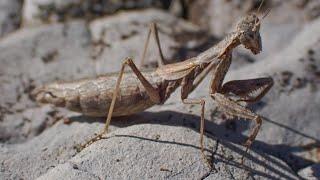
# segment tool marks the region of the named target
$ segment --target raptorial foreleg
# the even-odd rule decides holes
[[[227,95],[228,94],[232,94],[238,97],[239,97],[238,102],[241,101],[249,103],[253,103],[258,101],[270,90],[274,83],[273,79],[270,77],[266,77],[262,78],[251,79],[241,80],[236,80],[230,81],[224,84],[219,92],[219,93]]]
[[[245,143],[246,151],[247,152],[250,147],[252,143],[255,139],[259,131],[262,124],[262,118],[258,115],[254,113],[250,110],[247,108],[242,106],[236,102],[230,99],[224,95],[219,93],[218,93],[211,94],[212,97],[215,101],[216,102],[219,109],[224,112],[228,115],[235,117],[239,117],[241,118],[248,119],[255,122],[256,123],[249,135],[248,138]],[[243,156],[242,158],[242,163],[243,161]]]

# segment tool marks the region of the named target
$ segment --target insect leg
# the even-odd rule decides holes
[[[146,90],[152,101],[158,104],[161,100],[158,90],[151,85],[137,68],[132,59],[130,58],[126,58],[122,65],[122,67],[119,73],[119,74],[113,94],[111,103],[109,108],[108,115],[106,121],[105,126],[102,132],[97,135],[89,141],[82,145],[82,148],[84,148],[96,141],[102,138],[103,135],[108,132],[109,125],[111,121],[112,115],[114,108],[116,100],[117,94],[119,93],[120,89],[120,85],[122,78],[126,65],[127,65],[131,68],[133,72],[137,77],[140,81]]]
[[[192,87],[190,91],[191,93],[195,88],[199,87],[198,86],[204,79],[208,74],[211,71],[217,66],[215,61],[213,61],[208,65],[209,66],[205,68],[196,78],[193,83]]]
[[[182,102],[185,104],[197,104],[201,105],[201,111],[200,128],[200,142],[201,154],[206,163],[211,167],[210,161],[209,163],[204,153],[204,141],[203,143],[204,137],[204,119],[205,121],[204,117],[205,105],[205,100],[201,99],[182,99]]]
[[[200,144],[201,154],[203,159],[207,165],[211,168],[213,167],[206,157],[204,153],[204,124],[205,118],[204,120],[205,104],[205,100],[201,99],[189,99],[188,96],[190,92],[194,89],[193,80],[194,82],[194,73],[196,72],[192,71],[188,76],[184,77],[181,83],[181,99],[184,104],[197,104],[201,105],[201,109],[200,128]]]
[[[218,108],[229,115],[230,115],[247,119],[254,121],[256,124],[249,135],[248,139],[247,140],[244,145],[246,148],[246,153],[250,147],[252,143],[255,139],[260,129],[262,122],[262,118],[258,115],[254,113],[250,110],[247,108],[242,106],[236,102],[230,99],[224,95],[219,93],[215,93],[210,96],[214,99],[218,106]],[[242,162],[243,164],[243,160],[244,156],[242,156]]]
[[[243,101],[249,103],[253,103],[258,101],[270,90],[274,83],[273,79],[269,77],[264,77],[266,78],[249,79],[245,80],[236,80],[225,83],[219,92],[223,94],[226,94],[231,93],[239,97],[241,98],[236,102]]]
[[[157,45],[158,51],[160,58],[159,60],[158,58],[158,66],[161,66],[165,64],[165,60],[163,55],[160,43],[158,31],[156,23],[155,24],[154,22],[150,24],[148,33],[147,38],[145,42],[144,47],[142,58],[140,62],[140,68],[142,68],[144,64],[145,58],[147,51],[147,50],[149,46],[150,36],[152,35],[155,39]]]

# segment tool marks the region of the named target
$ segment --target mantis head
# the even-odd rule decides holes
[[[257,15],[253,14],[249,15],[248,15],[239,22],[237,26],[238,38],[238,39],[242,45],[244,45],[247,49],[251,50],[253,54],[257,54],[261,52],[262,50],[262,45],[261,38],[259,30],[260,30],[260,20]]]
[[[261,52],[262,50],[262,45],[261,38],[259,30],[260,30],[260,25],[262,20],[270,13],[271,9],[270,7],[265,13],[264,15],[260,20],[259,18],[256,14],[257,14],[259,13],[261,8],[264,3],[264,0],[262,0],[257,10],[257,13],[255,14],[250,14],[248,15],[239,22],[237,26],[238,38],[239,42],[244,45],[247,49],[251,50],[253,54],[257,54]]]

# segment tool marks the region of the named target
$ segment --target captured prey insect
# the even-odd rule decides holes
[[[203,143],[204,131],[204,120],[205,99],[191,99],[187,97],[203,80],[208,73],[213,70],[213,74],[210,87],[210,94],[212,98],[223,112],[234,117],[239,117],[251,120],[256,123],[245,143],[246,151],[255,139],[259,131],[262,121],[261,117],[245,107],[239,104],[240,101],[250,103],[258,101],[264,96],[273,85],[273,81],[270,77],[242,80],[235,80],[223,84],[224,78],[228,70],[232,60],[232,52],[234,48],[242,44],[254,54],[258,54],[262,49],[261,39],[259,30],[261,21],[257,15],[251,14],[243,18],[237,25],[235,30],[229,34],[222,40],[218,44],[203,52],[197,56],[178,63],[165,64],[159,40],[156,23],[151,24],[145,44],[141,62],[143,64],[151,35],[155,38],[160,58],[158,59],[159,67],[154,70],[144,71],[140,71],[131,58],[126,58],[123,63],[120,72],[105,75],[92,79],[84,79],[68,82],[57,82],[36,88],[33,92],[36,100],[41,103],[49,103],[91,116],[107,116],[106,122],[103,131],[82,146],[84,148],[101,138],[108,130],[112,117],[123,116],[140,112],[154,105],[162,105],[178,87],[181,86],[181,99],[183,104],[197,104],[201,106],[200,137],[201,156],[208,162],[204,154],[204,147]],[[231,95],[239,97],[237,101],[230,99]],[[125,72],[126,65],[130,67],[132,71]]]

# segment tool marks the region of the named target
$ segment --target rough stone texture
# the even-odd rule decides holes
[[[1,0],[0,3],[0,37],[2,37],[6,34],[7,34],[19,28],[20,26],[22,13],[21,15],[22,3],[22,1],[20,0]]]
[[[293,174],[291,170],[280,161],[269,156],[264,155],[260,152],[249,154],[246,163],[247,171],[241,168],[239,162],[240,157],[239,153],[243,152],[243,148],[230,143],[225,142],[216,144],[212,139],[208,139],[207,143],[217,149],[215,153],[215,161],[217,172],[211,175],[209,170],[203,162],[199,153],[198,140],[199,133],[185,127],[179,127],[171,125],[159,125],[141,124],[119,129],[110,135],[110,138],[102,140],[89,147],[65,163],[57,166],[39,179],[59,179],[65,177],[69,177],[73,179],[80,177],[85,179],[89,178],[100,179],[148,179],[153,178],[168,179],[198,179],[206,177],[209,179],[224,179],[228,178],[245,179],[250,178],[261,179],[265,178],[288,179],[298,179]],[[172,121],[178,120],[174,115]],[[175,121],[174,124],[179,125]]]
[[[89,32],[84,22],[74,22],[67,25],[58,24],[29,29],[24,29],[9,36],[2,40],[0,44],[1,60],[0,72],[1,70],[1,78],[0,90],[6,95],[0,97],[2,113],[1,129],[1,138],[3,142],[9,139],[14,141],[21,140],[39,133],[53,120],[54,121],[56,114],[52,108],[40,109],[30,100],[29,94],[32,89],[37,85],[57,79],[70,79],[81,70],[78,76],[82,76],[95,73],[92,68],[83,68],[93,66],[88,59],[90,40]],[[53,54],[50,60],[46,59],[51,54]],[[76,51],[77,56],[74,56]]]
[[[167,63],[175,62],[186,57],[179,52],[179,48],[191,46],[195,46],[195,37],[197,38],[201,37],[201,31],[193,25],[177,19],[172,16],[161,11],[149,10],[142,12],[137,11],[135,12],[131,12],[128,17],[128,13],[121,13],[117,16],[113,17],[109,17],[94,21],[90,25],[90,29],[92,33],[92,38],[94,42],[101,42],[94,47],[98,55],[92,54],[96,63],[97,73],[112,71],[121,68],[121,63],[114,63],[114,61],[120,61],[129,56],[134,57],[135,61],[139,64],[142,55],[144,43],[149,29],[150,22],[156,22],[159,30],[159,38],[165,59],[169,60]],[[151,66],[155,67],[157,60],[159,57],[155,41],[153,37],[151,37],[145,64]],[[186,32],[189,36],[188,40],[183,37]],[[108,56],[108,60],[103,60]]]
[[[167,30],[160,33],[162,48],[168,59],[175,59],[177,53],[187,40],[180,40],[178,35],[187,31],[189,34],[198,33],[198,29],[189,24],[157,10],[149,10],[141,12],[121,13],[115,17],[97,20],[88,25],[82,21],[76,21],[65,24],[59,24],[45,25],[35,28],[25,28],[3,39],[0,44],[1,62],[0,70],[1,74],[0,79],[0,88],[2,93],[7,95],[0,97],[0,116],[2,120],[0,123],[0,132],[2,141],[7,141],[9,138],[11,142],[20,141],[38,134],[61,117],[61,112],[51,108],[40,109],[31,101],[29,96],[30,92],[35,86],[56,80],[70,80],[85,77],[96,76],[101,74],[119,69],[124,58],[130,56],[136,58],[138,63],[141,56],[145,39],[147,34],[148,26],[152,21],[159,22],[159,28]],[[157,52],[154,46],[151,46],[148,54],[147,65],[151,66],[156,63]],[[101,54],[97,53],[96,48],[101,48]],[[130,16],[132,19],[124,19],[125,15]],[[104,36],[101,37],[101,31],[105,31]],[[178,26],[171,29],[173,23]],[[106,41],[100,45],[97,41],[101,42]],[[152,39],[150,45],[154,44]]]
[[[316,180],[320,179],[320,164],[315,164],[311,166],[310,166],[299,171],[299,173],[298,173],[302,178],[310,180]]]
[[[138,9],[150,7],[158,7],[163,8],[168,6],[169,1],[144,0],[119,0],[115,1],[103,0],[94,1],[90,0],[25,0],[23,14],[23,20],[25,25],[29,25],[42,23],[49,22],[59,22],[75,18],[83,18],[88,20],[108,14],[112,14],[122,9]]]
[[[100,127],[95,123],[84,123],[76,122],[69,125],[65,125],[61,121],[45,131],[45,132],[29,141],[20,144],[8,145],[0,148],[1,170],[1,178],[6,179],[34,179],[45,173],[50,169],[54,167],[58,164],[63,163],[77,153],[76,145],[84,141],[88,137],[94,133],[95,128]]]
[[[263,39],[263,45],[264,49],[262,53],[255,57],[259,59],[267,57],[271,54],[279,52],[289,44],[294,36],[303,28],[305,24],[319,16],[320,10],[319,6],[320,4],[318,0],[310,0],[306,1],[304,0],[290,1],[270,0],[265,2],[261,9],[260,17],[268,8],[272,7],[270,14],[263,20],[261,32]],[[231,30],[231,27],[235,25],[239,18],[251,12],[255,12],[262,0],[247,0],[243,1],[237,0],[232,0],[228,1],[222,0],[214,0],[210,1],[200,0],[191,4],[190,9],[190,17],[191,21],[203,27],[208,28],[213,35],[220,37],[222,37]]]
[[[213,163],[218,171],[210,172],[201,159],[199,148],[199,106],[192,105],[186,106],[181,103],[179,90],[162,106],[156,106],[146,111],[133,116],[114,119],[111,126],[110,138],[99,141],[77,154],[79,144],[84,142],[102,129],[104,119],[86,117],[49,106],[37,106],[29,99],[29,93],[35,86],[58,79],[70,80],[88,76],[94,76],[119,69],[123,58],[132,55],[138,64],[149,21],[155,21],[159,23],[161,42],[167,59],[176,60],[183,56],[190,56],[217,40],[211,37],[203,44],[197,45],[203,33],[193,26],[157,10],[149,10],[139,12],[122,13],[90,22],[74,21],[63,24],[55,24],[23,29],[0,40],[0,92],[5,95],[0,96],[0,177],[4,179],[59,179],[63,178],[74,179],[124,178],[127,173],[133,179],[147,178],[194,179],[203,178],[212,179],[297,179],[305,176],[318,165],[311,165],[319,162],[319,138],[317,132],[320,127],[319,118],[320,96],[319,92],[320,46],[320,19],[316,18],[310,23],[299,25],[299,29],[295,29],[296,24],[279,18],[279,23],[289,23],[282,28],[293,27],[296,37],[286,37],[291,43],[281,44],[282,51],[271,53],[262,61],[256,61],[250,65],[242,66],[238,65],[238,56],[242,55],[243,47],[236,49],[234,61],[238,70],[231,70],[228,74],[226,80],[272,76],[275,80],[275,85],[262,101],[250,107],[265,118],[262,128],[250,152],[246,153],[241,145],[245,140],[252,123],[242,120],[226,121],[222,113],[216,111],[216,106],[209,94],[209,77],[189,96],[206,99],[206,154],[214,158]],[[153,45],[148,56],[147,66],[154,66],[157,54]],[[241,154],[246,157],[245,168],[239,165]],[[299,1],[295,1],[298,8],[310,6]],[[269,39],[267,35],[262,34],[263,42]],[[275,7],[276,14],[281,12]],[[264,50],[270,49],[264,45]]]

